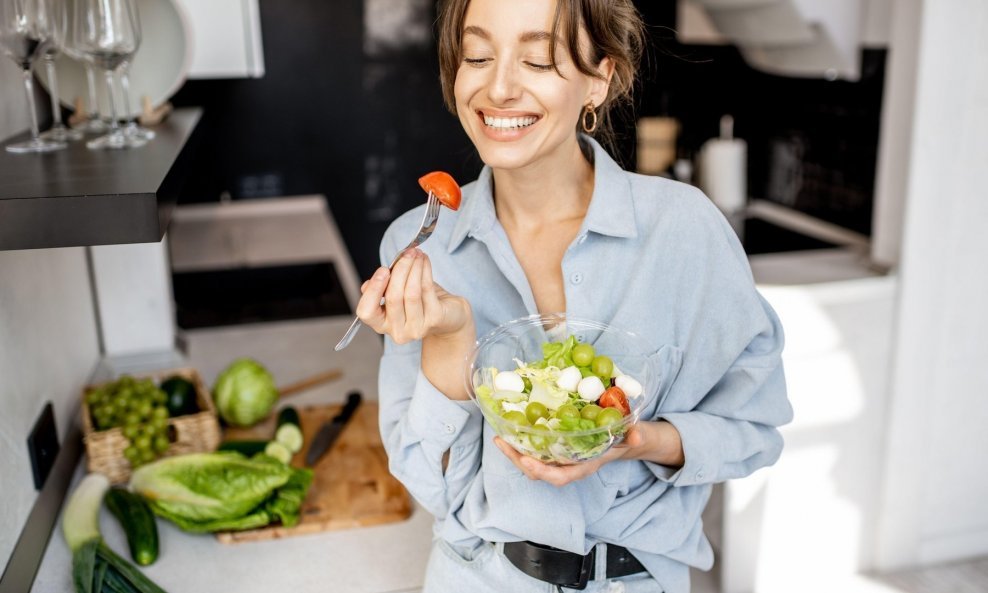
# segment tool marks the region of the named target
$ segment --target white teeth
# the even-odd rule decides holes
[[[515,117],[509,118],[495,117],[484,115],[483,117],[486,125],[490,127],[505,129],[518,128],[526,127],[533,124],[538,118],[530,116],[526,117]]]

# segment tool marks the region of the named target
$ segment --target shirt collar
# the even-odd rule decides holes
[[[590,204],[583,225],[586,230],[604,235],[623,238],[633,238],[637,236],[631,188],[626,173],[595,140],[587,136],[580,137],[592,147],[594,158],[594,188]],[[448,252],[454,252],[467,236],[477,236],[485,233],[492,227],[496,219],[492,190],[492,172],[490,167],[485,165],[465,196],[448,244]]]

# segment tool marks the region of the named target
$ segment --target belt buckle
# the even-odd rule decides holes
[[[586,588],[595,567],[595,557],[596,549],[594,546],[590,552],[582,557],[578,582],[567,584],[560,585],[571,589],[582,590]]]

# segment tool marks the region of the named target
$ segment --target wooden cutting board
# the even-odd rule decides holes
[[[389,472],[386,454],[380,439],[377,402],[363,401],[332,447],[313,467],[314,479],[303,505],[300,522],[292,528],[274,526],[251,530],[219,533],[215,535],[222,544],[275,539],[304,534],[381,524],[405,520],[410,516],[412,507],[408,492]],[[304,439],[303,449],[292,458],[292,466],[304,467],[304,456],[317,430],[341,410],[341,405],[298,408]],[[255,439],[271,439],[275,430],[275,414],[269,420],[247,429],[228,427],[224,433],[224,440]]]

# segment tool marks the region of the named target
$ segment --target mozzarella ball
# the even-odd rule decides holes
[[[577,391],[581,399],[588,401],[595,401],[605,392],[605,388],[599,377],[592,375],[579,380]]]
[[[524,382],[521,376],[512,371],[508,371],[504,372],[500,372],[495,376],[493,381],[495,390],[502,391],[506,391],[523,392],[524,388]]]
[[[579,370],[576,366],[569,366],[561,371],[559,376],[556,381],[558,388],[571,392],[577,391],[578,386],[582,376]]]
[[[642,394],[643,388],[641,384],[635,379],[627,375],[623,375],[615,378],[615,385],[623,391],[627,397],[632,398],[638,397]]]

